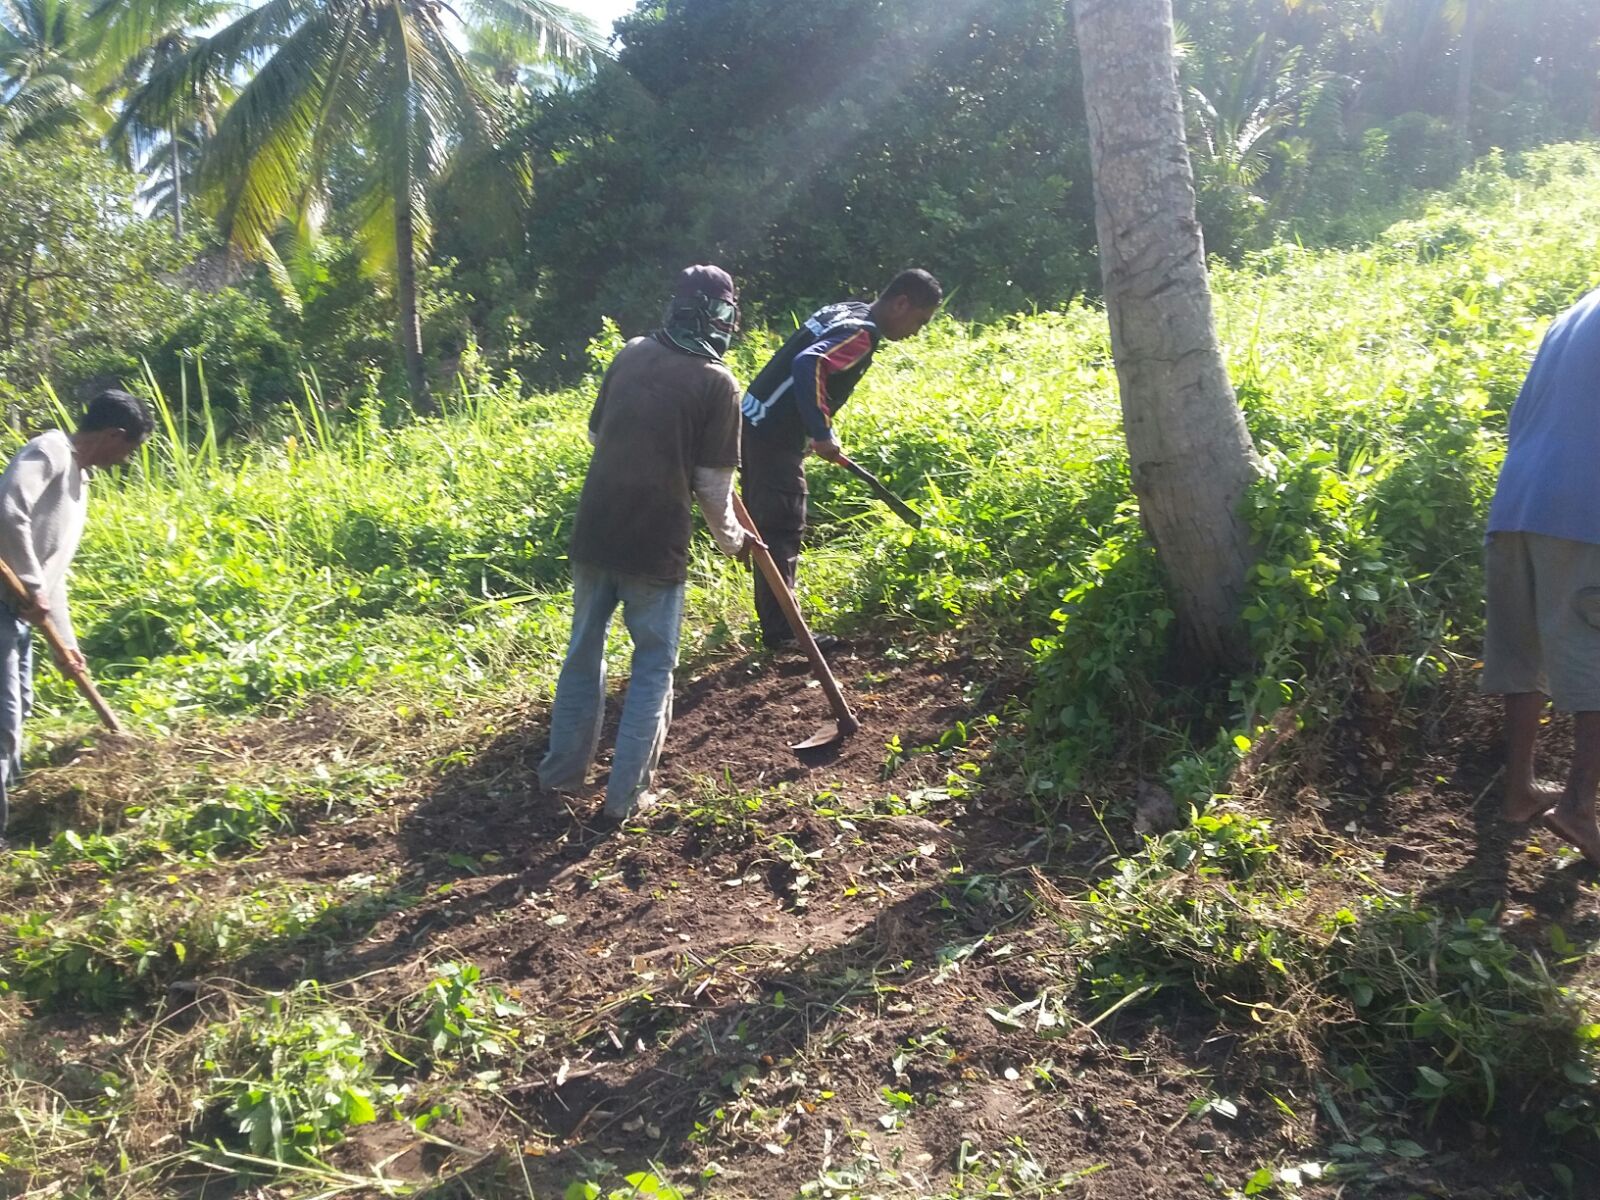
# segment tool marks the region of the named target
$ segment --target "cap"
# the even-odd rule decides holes
[[[687,268],[681,272],[675,284],[673,295],[675,299],[701,295],[722,299],[732,303],[737,302],[737,292],[732,277],[721,268],[711,265],[698,265]]]

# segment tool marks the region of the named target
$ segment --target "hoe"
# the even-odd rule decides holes
[[[812,736],[791,747],[797,753],[821,749],[843,741],[859,729],[860,723],[851,711],[829,666],[804,622],[795,597],[780,573],[767,548],[757,541],[751,547],[754,560],[779,602],[798,643],[805,652],[812,670],[827,696],[835,718],[821,725]],[[740,497],[734,493],[733,502],[736,515],[746,530],[756,538],[760,536]]]
[[[841,456],[838,464],[864,482],[896,515],[913,528],[920,529],[922,522],[921,516],[874,475],[846,456]]]
[[[113,733],[123,733],[122,727],[116,716],[106,703],[86,670],[67,668],[66,672],[89,702],[105,726]],[[9,566],[0,560],[0,580],[23,607],[29,607],[31,595]],[[47,615],[41,625],[41,632],[59,662],[68,661],[65,645],[58,630]]]

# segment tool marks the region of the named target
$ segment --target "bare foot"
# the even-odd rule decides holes
[[[1558,806],[1545,814],[1543,819],[1547,827],[1577,847],[1591,864],[1600,866],[1600,827],[1597,823],[1594,812],[1590,809],[1581,816],[1575,816]]]
[[[1536,780],[1530,787],[1508,787],[1502,807],[1502,814],[1507,821],[1518,824],[1526,823],[1546,812],[1556,805],[1563,795],[1563,789],[1558,785]]]

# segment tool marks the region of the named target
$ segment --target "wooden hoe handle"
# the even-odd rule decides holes
[[[797,640],[807,656],[813,672],[825,692],[841,732],[849,734],[859,729],[859,722],[851,711],[831,670],[804,621],[793,593],[780,573],[766,546],[757,541],[750,544],[751,555],[778,601]],[[736,491],[732,497],[735,514],[748,533],[759,540],[761,535]]]
[[[114,733],[122,733],[123,729],[118,719],[103,698],[86,670],[69,665],[64,669],[91,705],[107,729]],[[39,626],[48,645],[59,663],[72,663],[67,647],[50,618],[46,616]],[[0,559],[0,579],[23,608],[31,607],[33,602],[30,594],[9,566]]]

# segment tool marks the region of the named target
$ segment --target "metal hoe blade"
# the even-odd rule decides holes
[[[793,745],[791,749],[797,752],[809,751],[824,748],[842,741],[845,735],[840,729],[836,721],[828,721],[823,724],[807,739]]]
[[[847,739],[861,727],[859,721],[851,713],[848,718],[824,722],[809,738],[792,746],[791,749],[797,753],[829,747]]]

